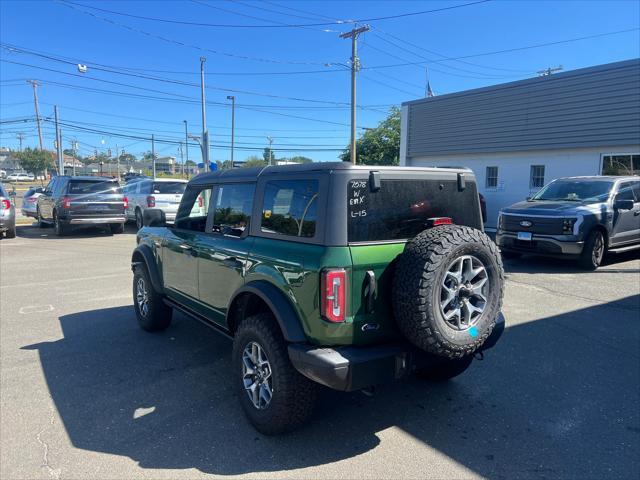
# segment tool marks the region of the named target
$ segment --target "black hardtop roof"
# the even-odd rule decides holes
[[[404,171],[409,172],[448,171],[472,172],[467,168],[411,167],[366,165],[354,165],[349,162],[338,161],[336,162],[317,162],[293,165],[283,165],[247,168],[239,168],[210,172],[202,173],[193,178],[190,182],[192,184],[208,184],[220,182],[248,181],[255,180],[262,175],[302,173],[311,172],[351,171]]]

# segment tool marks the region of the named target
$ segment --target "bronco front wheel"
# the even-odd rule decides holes
[[[161,331],[166,329],[170,325],[172,318],[172,309],[165,304],[161,295],[155,291],[151,282],[146,268],[142,265],[136,265],[133,280],[133,293],[134,307],[138,323],[142,329],[151,332]]]

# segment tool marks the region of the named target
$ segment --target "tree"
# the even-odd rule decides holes
[[[126,164],[138,162],[136,156],[130,153],[123,153],[125,154],[121,154],[119,159],[121,163],[128,163]]]
[[[304,156],[295,156],[284,160],[286,160],[292,162],[304,164],[305,163],[312,163],[313,161],[312,159]]]
[[[53,168],[55,164],[54,161],[54,153],[46,150],[32,149],[28,147],[21,152],[13,153],[18,159],[21,166],[27,172],[32,173],[36,176],[41,174],[47,170]]]
[[[75,158],[79,160],[83,159],[82,158],[77,152],[72,149],[64,149],[63,152],[64,155]]]
[[[369,129],[356,141],[356,155],[358,164],[375,165],[399,165],[400,137],[400,109],[397,107],[392,107],[387,118],[381,122],[376,128]],[[343,161],[350,161],[350,146],[348,146],[340,156]]]
[[[151,151],[147,151],[143,153],[142,159],[145,161],[149,161],[153,160],[153,155]],[[156,153],[156,157],[157,159],[157,155]]]
[[[275,164],[276,159],[272,149],[268,147],[265,147],[263,153],[263,159],[268,165],[272,162]]]
[[[251,167],[262,167],[267,165],[269,163],[265,160],[257,156],[253,155],[248,157],[247,157],[242,167],[248,168]]]

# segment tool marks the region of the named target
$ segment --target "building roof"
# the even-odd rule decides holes
[[[439,96],[403,103],[407,110],[402,136],[406,141],[406,158],[463,153],[483,153],[570,148],[640,145],[640,59],[623,61]]]

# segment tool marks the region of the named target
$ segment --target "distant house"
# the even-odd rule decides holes
[[[486,197],[488,213],[487,227],[495,228],[499,209],[524,199],[555,178],[576,175],[625,174],[640,174],[640,59],[629,60],[407,102],[402,104],[400,164],[406,166],[467,166],[475,172],[480,192]]]
[[[21,172],[22,170],[18,159],[14,156],[12,151],[6,147],[2,147],[0,150],[0,169],[10,174],[14,172]]]
[[[176,174],[176,157],[167,156],[165,157],[157,157],[155,163],[156,169],[156,173]],[[153,162],[149,160],[138,162],[137,167],[139,168],[151,170],[153,169]]]

